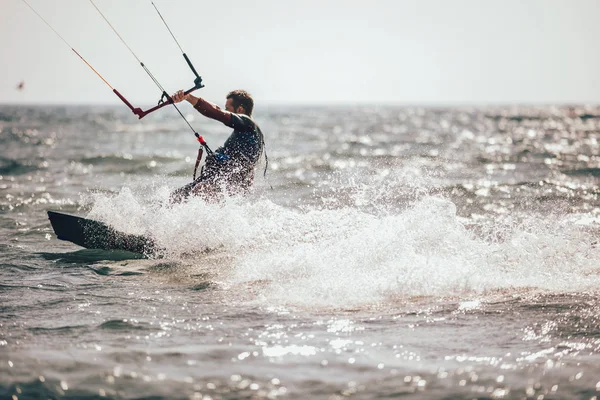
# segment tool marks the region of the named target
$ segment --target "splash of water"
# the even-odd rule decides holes
[[[378,215],[349,206],[336,209],[289,209],[265,199],[227,199],[224,203],[212,204],[195,198],[184,204],[168,205],[168,188],[162,187],[149,199],[126,188],[115,196],[95,195],[89,216],[106,222],[118,229],[129,233],[150,234],[163,250],[162,257],[184,259],[196,273],[209,269],[218,272],[218,277],[233,288],[260,282],[254,289],[257,299],[271,303],[340,306],[383,302],[391,298],[405,298],[415,296],[481,296],[495,291],[528,288],[557,292],[589,290],[600,283],[600,250],[595,246],[593,234],[570,222],[566,217],[526,218],[518,224],[496,226],[502,230],[502,240],[478,234],[463,225],[452,202],[441,197],[425,196],[404,210]],[[220,257],[205,258],[201,251],[215,248]]]

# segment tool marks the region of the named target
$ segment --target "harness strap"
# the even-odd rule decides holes
[[[265,157],[265,166],[263,176],[265,179],[268,167],[268,158],[266,148],[266,146],[263,135],[261,133],[261,137],[262,147],[264,151]]]
[[[198,152],[197,158],[195,164],[193,176],[193,181],[197,180],[196,179],[197,172],[203,153],[203,147],[199,147]],[[200,172],[201,175],[202,173],[202,168]]]

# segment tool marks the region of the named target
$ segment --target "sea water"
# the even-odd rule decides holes
[[[600,205],[599,108],[590,107],[527,107],[447,108],[398,106],[258,107],[255,118],[264,132],[269,162],[264,179],[264,159],[257,170],[253,194],[216,203],[193,198],[183,204],[170,204],[168,193],[190,181],[198,147],[193,134],[179,116],[166,108],[140,121],[121,107],[0,106],[0,398],[17,399],[57,398],[272,399],[470,398],[591,399],[600,395]],[[152,236],[159,250],[147,256],[86,249],[56,239],[45,211],[57,210],[99,220],[123,232]],[[229,129],[188,109],[185,116],[215,150],[226,139]]]

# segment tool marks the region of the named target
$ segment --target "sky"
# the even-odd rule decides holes
[[[156,5],[207,85],[198,94],[221,105],[228,90],[242,88],[252,93],[257,103],[280,104],[590,104],[600,104],[600,45],[600,0],[248,0],[209,1],[204,0],[155,0]],[[0,103],[69,104],[119,104],[119,99],[22,0],[0,0]],[[110,84],[137,106],[156,103],[161,92],[88,0],[27,0],[73,48],[79,52]],[[93,0],[130,47],[169,93],[193,86],[193,76],[175,43],[149,0]],[[22,80],[24,90],[16,90]]]

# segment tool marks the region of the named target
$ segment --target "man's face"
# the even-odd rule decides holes
[[[234,113],[236,112],[233,106],[233,99],[229,98],[226,101],[225,107],[226,111]]]
[[[233,105],[233,100],[232,98],[228,98],[226,101],[225,108],[226,111],[234,113],[243,113],[244,110],[242,106],[238,106],[236,110]]]

